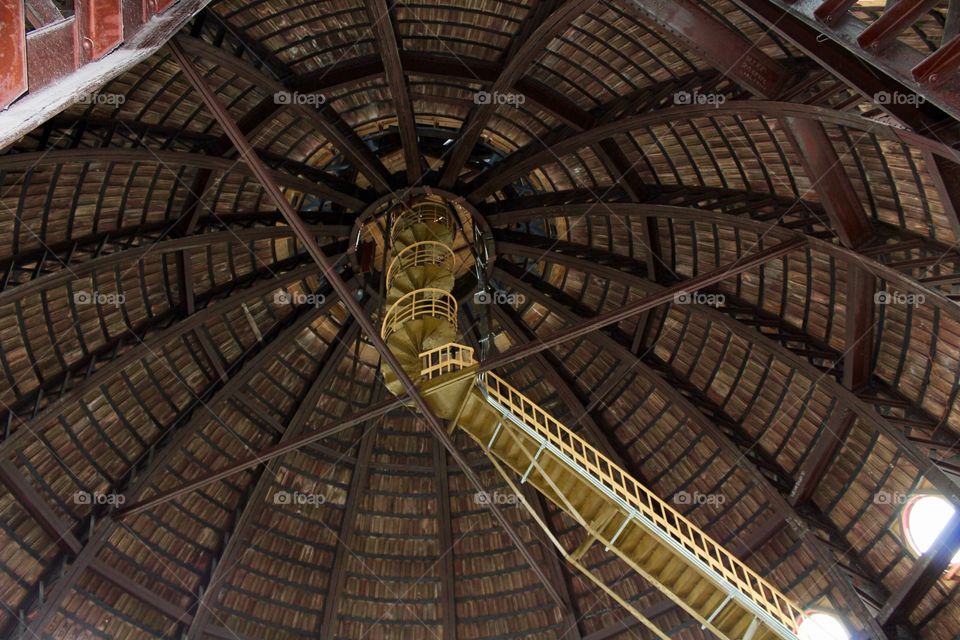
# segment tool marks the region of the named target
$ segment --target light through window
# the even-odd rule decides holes
[[[931,495],[916,496],[909,501],[904,511],[904,524],[907,540],[913,550],[919,555],[929,550],[945,527],[954,512],[952,505],[942,497]],[[956,563],[960,562],[960,550],[954,556],[951,562]]]
[[[802,640],[850,640],[851,636],[845,625],[836,615],[821,611],[807,612],[800,625],[798,637]]]

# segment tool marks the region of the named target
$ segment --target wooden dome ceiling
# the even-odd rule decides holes
[[[415,413],[387,401],[377,351],[286,222],[176,57],[195,68],[329,256],[368,315],[382,317],[380,292],[356,242],[357,222],[380,201],[432,188],[456,198],[492,231],[491,282],[508,295],[485,307],[464,296],[462,325],[503,352],[786,242],[788,252],[701,290],[507,365],[499,373],[617,461],[803,606],[837,611],[859,638],[958,637],[960,618],[955,582],[941,576],[960,537],[955,519],[943,534],[953,547],[917,557],[900,524],[904,503],[917,493],[941,493],[959,508],[960,251],[958,130],[948,90],[915,93],[916,84],[813,31],[809,24],[767,0],[553,1],[222,0],[209,3],[168,45],[10,145],[0,157],[0,405],[5,429],[0,464],[0,638],[425,638],[650,638],[628,613],[565,565],[474,444],[460,433],[454,443],[490,492],[482,496]],[[615,558],[596,547],[584,558],[673,638],[705,638],[707,633]],[[955,3],[900,2],[923,7],[895,44],[927,56],[954,35]],[[166,493],[266,450],[285,452],[181,494]],[[535,499],[559,539],[574,548],[583,533],[548,503]],[[303,444],[304,438],[372,408],[371,418]],[[860,2],[851,8],[856,20],[879,21],[884,3]],[[122,509],[151,496],[169,497],[133,514]],[[485,508],[490,499],[502,503],[503,523]]]

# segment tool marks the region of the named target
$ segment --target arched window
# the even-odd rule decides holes
[[[851,635],[846,626],[837,615],[826,611],[818,610],[812,610],[807,612],[800,624],[798,636],[801,640],[851,640]]]
[[[910,499],[904,509],[903,516],[903,525],[908,545],[918,556],[928,551],[954,514],[954,507],[945,499],[936,495],[919,495]],[[951,562],[955,564],[960,562],[960,550],[954,556]]]

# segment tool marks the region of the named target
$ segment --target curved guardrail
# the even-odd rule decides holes
[[[400,213],[393,221],[391,233],[391,244],[395,246],[398,238],[403,232],[417,224],[442,224],[452,235],[455,230],[455,223],[449,210],[444,204],[431,201],[422,201],[411,206]]]
[[[457,322],[458,302],[449,292],[441,289],[427,288],[413,291],[405,295],[396,301],[385,314],[381,329],[381,337],[386,340],[406,323],[427,317],[437,318],[448,321],[456,328]]]
[[[388,268],[386,278],[386,286],[388,291],[392,286],[394,276],[410,268],[428,265],[443,265],[453,274],[456,268],[456,260],[454,252],[447,244],[435,241],[422,241],[407,246],[394,257]]]

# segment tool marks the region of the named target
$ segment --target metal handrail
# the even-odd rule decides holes
[[[435,241],[422,241],[407,246],[394,257],[389,266],[386,277],[387,289],[391,289],[393,276],[400,271],[419,266],[430,265],[445,265],[452,274],[455,270],[456,257],[449,245]]]
[[[630,476],[609,459],[501,378],[490,372],[478,375],[478,383],[487,395],[539,435],[572,462],[581,474],[589,476],[631,506],[786,628],[795,632],[804,612],[771,584],[724,548],[672,507]],[[421,353],[423,379],[428,379],[474,364],[472,348],[452,343]],[[460,354],[470,349],[467,357]]]
[[[454,343],[450,343],[421,353],[421,379],[429,380],[436,376],[443,375],[450,372],[461,370],[476,363],[474,356],[474,348]]]
[[[424,201],[413,205],[399,213],[394,220],[391,235],[391,244],[395,247],[399,234],[417,224],[442,224],[452,235],[455,230],[454,223],[449,210],[444,204],[431,201]]]
[[[413,291],[403,296],[396,301],[385,314],[381,330],[381,337],[386,340],[405,323],[425,317],[439,318],[448,321],[456,328],[458,305],[457,300],[448,292],[441,289],[427,288]]]
[[[491,372],[487,372],[481,376],[483,388],[496,401],[576,464],[584,475],[588,475],[633,507],[753,602],[788,629],[795,631],[804,612],[771,584],[724,548],[672,507],[630,476],[605,456],[502,379]]]

